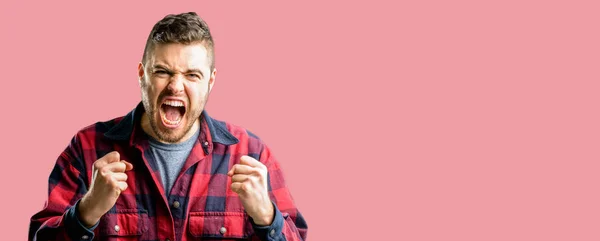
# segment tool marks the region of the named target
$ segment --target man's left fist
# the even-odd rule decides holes
[[[274,217],[274,208],[269,197],[268,189],[267,176],[268,171],[266,166],[257,160],[249,156],[242,156],[240,159],[240,163],[233,165],[227,174],[232,180],[231,189],[238,194],[243,205],[247,213],[253,220],[256,225],[263,226],[270,226]]]

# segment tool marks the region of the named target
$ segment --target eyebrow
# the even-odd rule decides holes
[[[154,69],[161,69],[168,70],[170,69],[162,65],[158,64],[154,65],[151,67]]]
[[[163,69],[168,72],[170,73],[174,73],[170,69],[160,64],[155,64],[154,66],[153,64],[153,69]],[[201,75],[203,78],[204,74],[200,69],[189,69],[183,72],[186,73],[197,73]]]

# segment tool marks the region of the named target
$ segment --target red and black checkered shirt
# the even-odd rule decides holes
[[[49,178],[49,196],[44,209],[31,218],[29,240],[178,240],[201,240],[205,239],[220,240],[236,239],[259,240],[306,240],[307,224],[295,205],[285,182],[279,165],[268,147],[255,135],[240,127],[213,119],[203,112],[201,116],[200,135],[176,180],[169,195],[165,195],[158,171],[149,149],[148,137],[141,128],[140,121],[144,109],[140,102],[134,110],[125,116],[105,122],[99,122],[78,132],[65,150],[58,158]],[[134,164],[133,171],[126,172],[128,176],[127,182],[129,186],[119,197],[115,205],[100,220],[93,228],[85,228],[78,219],[77,206],[79,201],[87,191],[91,182],[93,162],[111,151],[118,151],[122,159]],[[250,155],[268,167],[268,186],[270,197],[275,207],[275,217],[271,226],[256,226],[245,212],[238,195],[230,189],[231,180],[226,173],[243,155]]]

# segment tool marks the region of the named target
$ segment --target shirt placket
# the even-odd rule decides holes
[[[157,200],[157,205],[154,207],[147,207],[150,208],[163,209],[161,210],[156,210],[156,218],[158,219],[156,228],[158,240],[163,241],[171,241],[176,240],[175,229],[175,223],[170,210],[169,205],[170,201],[162,194],[165,190],[161,191],[162,185],[159,178],[150,166],[148,161],[146,158],[146,153],[149,153],[149,149],[146,141],[144,145],[137,144],[135,147],[140,151],[142,160],[150,174],[153,184],[154,188],[152,189],[159,195],[155,195],[157,196],[163,197],[159,200]],[[165,216],[159,216],[160,213],[164,213],[168,215]]]
[[[199,163],[205,160],[210,150],[207,125],[203,122],[202,128],[195,144],[182,169],[173,186],[171,193],[168,197],[175,225],[176,236],[180,238],[184,237],[183,230],[187,220],[187,216],[189,212],[190,202],[189,195],[195,190],[190,190],[191,185],[195,177],[194,173],[198,171],[204,172],[201,170],[197,170],[197,168],[203,168]]]

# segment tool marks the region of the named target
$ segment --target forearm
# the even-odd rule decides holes
[[[30,227],[29,240],[43,241],[48,240],[62,240],[69,241],[80,240],[84,241],[93,239],[94,235],[93,230],[97,225],[97,224],[89,228],[82,224],[78,218],[77,206],[78,206],[79,201],[73,206],[69,207],[62,215],[58,215],[49,208],[43,210],[32,217]]]
[[[58,158],[49,178],[48,198],[44,209],[32,216],[29,229],[29,240],[84,240],[86,234],[89,240],[94,236],[91,230],[82,225],[78,218],[78,211],[79,201],[87,191],[87,179],[85,173],[85,166],[81,160],[78,151],[78,144],[75,137],[70,144],[61,154]]]
[[[269,181],[268,186],[270,199],[274,201],[275,216],[272,223],[269,227],[263,228],[254,226],[256,232],[260,239],[272,241],[279,240],[306,240],[307,230],[308,228],[305,220],[295,205],[290,192],[285,183],[283,172],[280,168],[279,164],[275,158],[271,153],[268,147],[264,146],[260,156],[260,161],[267,166],[269,175]],[[256,231],[258,229],[262,231]]]
[[[287,240],[285,241],[305,240],[306,236],[306,224],[304,220],[300,214],[299,218],[301,219],[298,225],[294,222],[288,213],[282,213],[275,204],[273,204],[275,212],[273,220],[270,226],[260,226],[253,222],[252,223],[255,234],[260,240],[267,241],[280,241]]]

